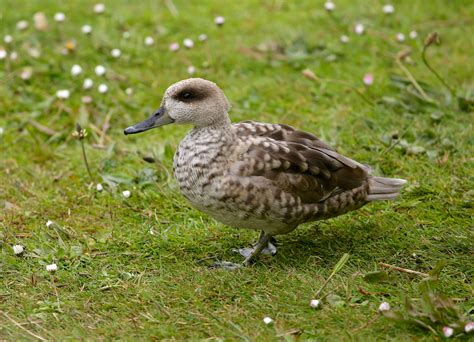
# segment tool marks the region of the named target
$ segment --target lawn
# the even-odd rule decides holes
[[[453,337],[468,340],[464,325],[473,319],[473,147],[474,3],[470,1],[393,1],[394,13],[384,13],[385,1],[337,1],[335,10],[326,12],[323,1],[186,1],[182,0],[106,1],[104,13],[94,13],[94,1],[30,1],[0,0],[0,340],[154,339],[269,340],[442,340],[444,325],[453,328]],[[285,123],[314,133],[346,155],[372,166],[375,174],[403,178],[409,181],[400,198],[392,202],[379,202],[334,219],[300,226],[294,233],[277,237],[279,252],[275,257],[262,256],[253,266],[231,271],[207,267],[215,260],[240,261],[231,248],[253,244],[258,233],[226,227],[191,207],[180,194],[172,175],[173,152],[190,127],[172,125],[135,136],[123,136],[123,129],[145,118],[158,107],[167,86],[192,74],[218,83],[232,103],[231,119]],[[432,73],[422,60],[425,37],[436,31],[441,39],[425,49]],[[77,122],[88,132],[82,140],[74,136]],[[322,287],[346,252],[350,257]],[[390,304],[390,311],[377,312],[382,301]],[[82,89],[86,77],[93,81],[92,89]],[[313,298],[321,301],[317,310],[308,305]],[[85,166],[81,143],[88,159],[90,176]],[[25,251],[16,255],[12,246],[21,245]],[[220,27],[214,23],[218,15],[226,20]],[[186,49],[183,39],[192,39],[193,46]],[[47,271],[46,265],[57,264],[57,271]],[[175,41],[181,46],[176,52],[169,47]],[[399,272],[380,263],[401,267]],[[265,325],[263,317],[270,317],[274,322]],[[105,75],[100,75],[99,65],[105,66]]]

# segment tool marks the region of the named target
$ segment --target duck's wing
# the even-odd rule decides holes
[[[244,121],[242,122],[233,124],[233,126],[239,136],[258,136],[271,138],[278,141],[295,142],[307,146],[325,149],[335,151],[335,149],[321,140],[313,134],[296,129],[291,126],[283,124],[274,124],[251,121]]]
[[[367,181],[368,173],[367,167],[353,160],[339,154],[323,142],[311,134],[302,131],[298,131],[289,126],[245,122],[233,126],[244,148],[239,158],[231,165],[230,170],[233,174],[246,177],[263,177],[269,180],[280,189],[298,196],[305,203],[313,203],[322,201],[337,193],[359,187]]]

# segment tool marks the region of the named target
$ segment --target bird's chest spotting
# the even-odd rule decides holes
[[[191,131],[180,144],[174,156],[174,174],[181,191],[184,196],[194,205],[201,208],[204,206],[211,204],[212,198],[213,185],[225,173],[229,154],[231,151],[231,145],[226,137],[214,132],[199,132]]]

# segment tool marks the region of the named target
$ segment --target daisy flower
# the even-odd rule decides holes
[[[48,26],[48,21],[44,13],[40,12],[38,12],[34,14],[33,19],[35,28],[40,31],[43,31],[47,30]]]
[[[99,65],[95,67],[95,72],[97,76],[103,76],[106,72],[106,68],[104,66],[100,65]]]
[[[85,34],[90,34],[92,32],[92,28],[91,26],[86,24],[87,25],[83,25],[81,28],[82,33]]]
[[[15,255],[19,255],[23,253],[24,251],[24,247],[21,245],[15,245],[13,246],[12,247],[13,251]]]
[[[61,23],[65,21],[66,17],[64,13],[60,12],[56,13],[55,12],[54,19],[55,21]]]
[[[145,45],[150,46],[154,44],[154,39],[152,37],[148,36],[149,37],[146,37],[144,41]]]
[[[93,9],[96,14],[101,14],[105,12],[105,5],[102,3],[99,3],[95,4]]]
[[[187,38],[183,40],[183,45],[187,48],[189,49],[193,47],[194,45],[194,43],[192,39]]]
[[[68,99],[70,95],[70,91],[68,90],[62,89],[64,90],[59,90],[56,92],[56,96],[60,99]],[[48,227],[53,223],[50,221],[48,221],[47,226]],[[49,223],[51,224],[48,225],[48,223]]]
[[[394,13],[394,6],[391,4],[387,4],[383,6],[383,12],[386,14],[390,14]]]
[[[54,272],[57,271],[58,267],[57,264],[53,263],[53,264],[46,265],[46,271],[50,272]]]
[[[263,318],[263,322],[267,325],[268,325],[274,322],[273,319],[267,316]]]
[[[71,71],[72,76],[76,76],[82,73],[82,67],[79,65],[76,64],[72,66]]]
[[[398,42],[402,42],[405,41],[405,37],[403,33],[397,33],[396,35],[396,39]]]
[[[324,6],[326,10],[326,11],[330,12],[334,11],[336,6],[335,5],[332,1],[326,1],[326,4],[325,2]]]
[[[103,94],[107,92],[108,90],[108,86],[105,84],[100,84],[98,87],[98,89],[99,93]]]
[[[28,80],[32,77],[33,71],[34,70],[30,67],[26,67],[21,71],[20,76],[24,81]]]
[[[111,52],[112,57],[117,58],[119,58],[121,55],[121,50],[116,48],[114,49],[112,49]]]
[[[360,35],[364,34],[365,28],[363,24],[361,23],[357,23],[354,27],[354,32],[359,35]]]
[[[92,79],[88,78],[86,78],[83,83],[83,89],[90,89],[92,88],[94,83]]]
[[[389,303],[387,302],[382,302],[379,306],[378,311],[380,312],[389,311],[390,309],[391,308]]]
[[[179,50],[179,44],[176,42],[172,43],[169,46],[169,50],[173,52],[175,52]]]
[[[218,26],[222,26],[225,22],[225,18],[222,16],[216,16],[214,20],[215,24]]]
[[[454,331],[451,327],[445,326],[442,328],[443,334],[446,338],[452,337],[451,336],[453,335]]]
[[[27,29],[29,25],[28,21],[24,20],[21,20],[16,23],[16,28],[21,31]]]
[[[191,65],[192,66],[188,66],[187,71],[189,75],[193,75],[196,71],[196,68],[195,67]]]
[[[5,35],[4,38],[4,42],[7,44],[9,44],[13,42],[13,37],[10,35]]]

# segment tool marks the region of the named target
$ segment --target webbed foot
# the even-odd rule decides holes
[[[269,254],[271,255],[275,255],[277,251],[276,247],[270,242],[272,236],[262,231],[256,244],[251,248],[234,249],[233,251],[235,251],[244,256],[245,260],[244,260],[242,265],[247,266],[261,253]]]
[[[242,248],[236,249],[238,248],[232,249],[232,251],[237,252],[245,258],[249,257],[254,251],[256,247],[255,246],[251,248],[250,247]],[[270,242],[268,242],[267,247],[263,248],[260,253],[264,254],[274,256],[277,254],[277,249],[275,245]]]
[[[223,269],[232,271],[242,267],[242,264],[240,263],[234,263],[226,261],[217,261],[208,266],[211,269]]]

